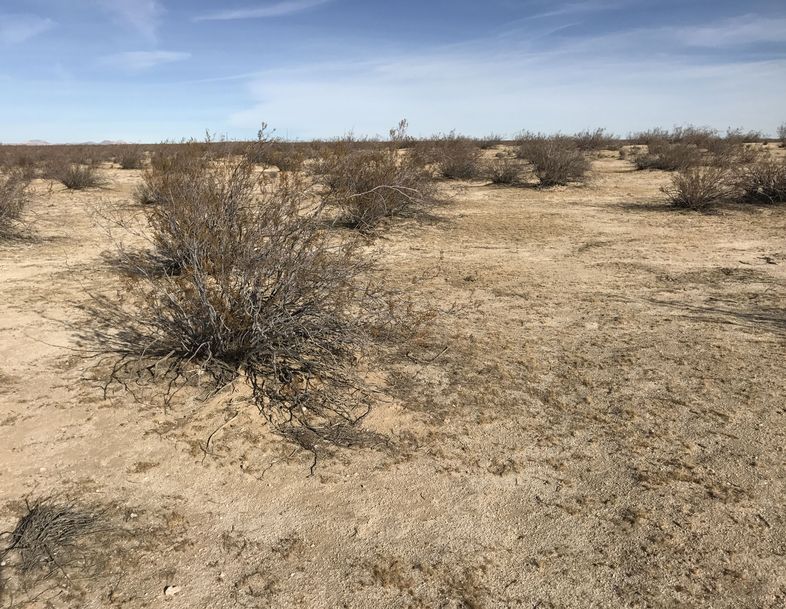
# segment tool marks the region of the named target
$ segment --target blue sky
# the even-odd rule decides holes
[[[786,3],[782,0],[591,0],[587,1],[501,0],[0,0],[0,142],[15,142],[39,139],[55,142],[102,140],[151,141],[201,136],[206,130],[231,137],[253,138],[262,120],[289,138],[332,137],[351,130],[358,134],[383,134],[405,116],[415,136],[455,130],[474,135],[496,132],[511,135],[521,130],[569,132],[602,125],[619,134],[651,127],[691,123],[721,128],[739,126],[771,133],[786,119]]]

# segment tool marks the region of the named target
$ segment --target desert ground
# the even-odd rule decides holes
[[[89,323],[83,308],[93,294],[110,292],[122,282],[103,255],[113,244],[96,216],[98,207],[134,216],[131,194],[141,172],[104,168],[107,187],[77,192],[37,179],[29,212],[34,219],[34,236],[0,246],[0,532],[13,530],[28,501],[53,496],[103,512],[107,523],[80,569],[68,567],[24,593],[11,565],[0,566],[2,607],[339,608],[579,608],[654,607],[773,608],[786,606],[786,307],[786,209],[782,206],[722,206],[710,214],[675,210],[662,203],[666,171],[639,171],[610,151],[595,158],[588,183],[548,189],[494,186],[482,181],[440,183],[449,200],[425,220],[400,220],[380,238],[380,271],[388,286],[441,313],[405,355],[374,363],[380,393],[354,445],[304,450],[271,432],[241,389],[227,390],[205,402],[181,395],[168,406],[116,390],[104,395],[95,361],[84,357],[73,327]]]

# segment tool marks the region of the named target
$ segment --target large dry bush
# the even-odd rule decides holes
[[[777,136],[780,141],[782,147],[786,147],[786,123],[783,123],[778,127],[777,132]]]
[[[517,156],[532,163],[536,175],[540,181],[540,185],[546,187],[557,185],[562,185],[583,180],[590,167],[590,163],[581,151],[577,149],[574,141],[570,138],[558,135],[547,136],[525,133],[518,140]]]
[[[13,234],[17,226],[28,197],[29,180],[23,171],[18,169],[11,169],[4,175],[0,175],[0,239],[7,238]]]
[[[786,159],[775,159],[768,157],[749,164],[736,166],[734,172],[734,183],[739,193],[739,199],[743,202],[770,203],[781,203],[786,202]]]
[[[384,146],[373,149],[355,149],[349,139],[325,150],[313,168],[323,189],[323,201],[327,206],[338,210],[340,223],[365,231],[373,230],[384,218],[408,215],[437,202],[436,190],[429,173],[414,155],[399,154],[395,146]]]
[[[734,192],[729,169],[722,167],[690,167],[681,170],[672,176],[671,184],[662,188],[670,204],[680,208],[696,210],[705,210],[720,202],[733,198]]]
[[[148,230],[154,260],[164,258],[176,268],[164,273],[141,263],[121,300],[97,296],[89,309],[94,328],[82,335],[101,353],[113,359],[111,379],[125,385],[151,377],[166,380],[171,388],[194,379],[209,380],[208,388],[217,389],[240,377],[246,380],[261,411],[272,419],[278,416],[307,423],[319,415],[336,414],[350,418],[352,407],[360,398],[353,368],[365,342],[360,313],[364,300],[358,276],[368,266],[354,242],[337,241],[338,236],[324,229],[324,223],[309,201],[307,186],[299,175],[284,174],[276,184],[257,183],[252,164],[242,160],[213,164],[194,173],[190,184],[179,182],[164,204],[149,208]],[[129,255],[129,264],[139,259]]]

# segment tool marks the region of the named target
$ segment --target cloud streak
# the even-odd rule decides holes
[[[104,58],[99,62],[101,66],[112,67],[129,71],[142,71],[150,69],[160,65],[187,60],[191,57],[191,54],[186,52],[164,51],[136,51],[114,54]]]
[[[112,15],[120,22],[151,40],[155,39],[164,11],[158,0],[97,0],[98,4],[107,12]]]
[[[0,44],[9,45],[20,44],[55,27],[56,23],[50,19],[28,14],[0,15]]]
[[[333,0],[285,0],[280,2],[259,7],[249,7],[245,8],[224,10],[206,14],[195,17],[193,21],[222,21],[252,19],[259,19],[281,17],[301,12],[326,4]]]

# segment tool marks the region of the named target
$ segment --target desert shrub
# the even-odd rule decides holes
[[[491,149],[501,144],[504,138],[500,135],[493,133],[477,139],[477,144],[482,150],[486,150]]]
[[[637,168],[641,170],[655,169],[669,171],[674,171],[696,166],[702,164],[703,156],[700,150],[693,144],[672,143],[656,140],[652,140],[648,145],[648,152],[641,154],[637,154],[634,158],[634,162]]]
[[[786,159],[763,158],[751,164],[737,166],[734,171],[734,183],[739,192],[740,200],[744,202],[773,203],[779,203],[786,202]]]
[[[449,179],[472,179],[478,177],[481,172],[481,151],[477,144],[471,139],[452,132],[446,135],[439,136],[433,140],[431,154],[442,176]]]
[[[126,170],[143,169],[145,162],[145,154],[143,148],[134,146],[132,147],[124,148],[117,157],[117,161],[122,169]]]
[[[5,175],[0,175],[0,239],[7,238],[12,234],[17,225],[28,198],[28,189],[29,181],[22,170],[15,169],[10,171]]]
[[[127,386],[129,378],[139,380],[152,376],[168,381],[169,389],[199,377],[204,388],[217,389],[238,378],[247,380],[260,411],[273,418],[313,423],[313,417],[337,414],[351,419],[351,407],[361,396],[351,392],[357,385],[353,369],[365,339],[359,312],[364,301],[358,276],[367,266],[353,241],[338,241],[336,235],[326,231],[318,210],[309,207],[309,195],[303,176],[285,173],[275,185],[257,185],[253,165],[244,159],[203,168],[194,174],[192,184],[180,184],[166,204],[150,208],[148,233],[154,245],[153,257],[172,252],[180,267],[175,272],[160,274],[141,267],[122,302],[97,296],[87,310],[95,325],[81,336],[114,361],[109,379]]]
[[[320,184],[324,187],[323,201],[327,206],[339,210],[338,220],[343,224],[365,231],[373,229],[385,218],[406,215],[436,202],[436,192],[428,171],[421,165],[416,157],[397,154],[396,149],[392,147],[373,150],[353,149],[351,145],[333,147],[325,151],[325,156],[315,164],[314,169]]]
[[[416,139],[408,134],[409,125],[407,119],[401,119],[397,126],[389,130],[389,139],[397,148],[408,148],[412,146]]]
[[[485,171],[487,177],[492,183],[500,185],[511,185],[519,182],[521,175],[521,166],[516,160],[508,157],[500,157],[492,160],[486,164]]]
[[[571,138],[558,135],[551,136],[524,134],[518,141],[517,157],[532,162],[536,176],[540,179],[540,185],[545,187],[557,185],[562,185],[583,180],[590,167],[590,163],[581,151],[577,149]]]
[[[151,157],[151,166],[142,173],[142,181],[134,190],[134,197],[137,202],[147,205],[166,203],[174,193],[181,192],[188,187],[189,183],[199,178],[202,174],[215,160],[208,150],[202,144],[195,142],[188,142],[173,149],[168,147],[156,150]]]
[[[777,132],[777,136],[780,141],[782,147],[786,147],[786,123],[783,123],[778,127]]]
[[[614,135],[608,134],[604,128],[598,128],[592,131],[586,130],[573,135],[573,139],[577,148],[582,151],[590,151],[611,150],[619,148],[619,144],[618,140]]]
[[[721,167],[689,167],[681,170],[672,176],[671,184],[662,188],[669,202],[676,207],[697,210],[706,209],[733,196],[733,192],[729,170]]]
[[[92,165],[84,165],[70,162],[66,161],[59,161],[49,167],[46,174],[49,178],[61,182],[67,189],[74,190],[82,190],[92,188],[96,188],[104,186],[106,182],[100,175],[97,168]]]

